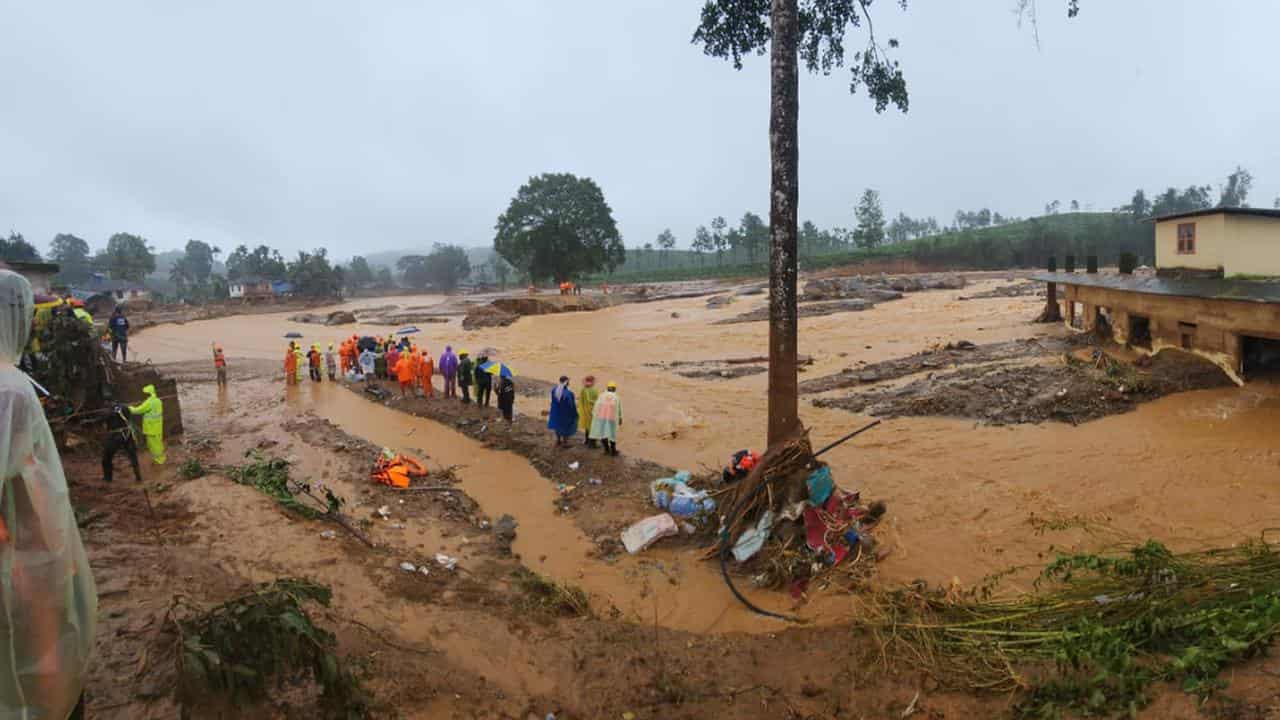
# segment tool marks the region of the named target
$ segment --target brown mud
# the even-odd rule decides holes
[[[1133,410],[1137,404],[1188,391],[1227,387],[1233,382],[1217,366],[1197,356],[1168,349],[1156,355],[1144,369],[1113,359],[1101,350],[1094,350],[1087,360],[1070,355],[1036,365],[965,366],[949,372],[938,373],[891,389],[869,389],[838,398],[818,398],[813,404],[884,418],[908,416],[936,416],[970,418],[992,425],[1004,425],[1053,421],[1075,424]]]
[[[818,393],[893,380],[914,374],[967,365],[1056,356],[1087,345],[1088,339],[1080,334],[1059,338],[1023,339],[980,345],[964,340],[957,341],[905,357],[840,369],[839,373],[806,380],[799,384],[800,394]]]

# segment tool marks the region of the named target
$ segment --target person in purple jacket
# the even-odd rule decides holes
[[[457,376],[459,359],[450,346],[446,346],[445,350],[440,357],[437,366],[444,378],[444,398],[457,398]]]

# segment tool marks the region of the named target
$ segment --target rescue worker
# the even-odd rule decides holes
[[[313,382],[320,382],[322,379],[321,370],[322,356],[318,344],[313,344],[308,354],[309,373],[310,377]]]
[[[513,381],[510,377],[504,376],[499,379],[499,384],[497,392],[497,405],[508,427],[510,426],[513,420],[514,409],[515,389]]]
[[[569,445],[568,439],[576,433],[578,422],[578,412],[577,405],[574,395],[569,387],[569,377],[561,376],[558,384],[550,391],[550,406],[548,414],[547,428],[553,430],[555,438],[555,447],[563,448]]]
[[[434,362],[428,350],[423,348],[419,357],[417,364],[419,387],[424,397],[429,398],[434,398],[433,380],[434,368]]]
[[[307,365],[307,360],[300,343],[294,343],[296,379],[297,384],[300,384],[306,375]]]
[[[622,407],[621,401],[616,392],[617,387],[615,382],[610,381],[606,387],[606,391],[598,396],[594,408],[591,429],[591,437],[602,442],[605,454],[618,455],[616,440],[619,428],[623,422]]]
[[[386,369],[385,373],[379,375],[379,377],[384,377],[388,374],[395,374],[397,366],[402,354],[399,350],[393,346],[384,353]]]
[[[112,357],[115,358],[118,349],[121,362],[127,362],[127,353],[129,326],[129,322],[123,313],[122,307],[117,304],[107,324],[111,335]]]
[[[402,397],[408,397],[416,379],[416,370],[414,360],[414,355],[410,352],[402,353],[393,371],[399,383],[402,394]]]
[[[470,387],[473,383],[473,364],[466,349],[460,349],[458,355],[459,359],[458,366],[458,384],[461,389],[462,399],[463,404],[470,404],[471,400],[469,391]]]
[[[296,370],[297,356],[294,350],[294,343],[291,341],[287,347],[283,366],[284,366],[285,377],[287,385],[292,385],[296,384]]]
[[[104,482],[109,483],[113,481],[113,464],[115,455],[119,452],[124,452],[132,467],[136,482],[142,483],[139,461],[137,453],[137,444],[133,429],[122,405],[114,404],[106,420],[108,433],[103,445],[101,460]]]
[[[329,343],[325,355],[325,363],[329,381],[334,381],[336,377],[336,362],[333,342]]]
[[[454,354],[452,347],[447,345],[444,352],[441,356],[438,363],[438,368],[443,376],[444,380],[444,398],[453,398],[457,396],[457,383],[458,361],[457,355]]]
[[[588,375],[584,378],[583,386],[577,396],[578,412],[578,426],[585,436],[584,444],[589,447],[596,447],[596,442],[591,435],[591,427],[594,415],[594,408],[599,392],[594,383],[594,375]]]
[[[227,382],[226,359],[222,347],[215,342],[212,345],[213,359],[217,385],[221,388],[226,388]]]
[[[149,384],[143,387],[143,392],[147,397],[139,404],[128,408],[131,414],[143,416],[142,428],[153,462],[158,465],[163,465],[166,460],[163,432],[163,403],[157,395],[154,385]]]
[[[474,377],[476,388],[476,404],[489,408],[492,388],[492,375],[482,368],[489,360],[486,354],[482,354],[477,358],[474,373]]]
[[[34,298],[29,281],[16,273],[0,269],[0,513],[0,658],[0,718],[67,718],[78,709],[93,641],[97,611],[97,597],[91,570],[84,551],[55,441],[30,379],[15,366],[28,342],[33,320]]]

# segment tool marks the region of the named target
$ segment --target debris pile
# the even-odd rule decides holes
[[[794,597],[802,598],[810,584],[821,579],[849,588],[867,577],[876,558],[874,530],[887,509],[883,503],[864,504],[859,493],[838,487],[828,466],[812,451],[806,433],[761,455],[735,453],[734,464],[723,472],[728,484],[720,497],[724,513],[715,552],[724,564],[730,556],[750,575],[757,586],[789,589]],[[741,477],[744,464],[749,470]]]

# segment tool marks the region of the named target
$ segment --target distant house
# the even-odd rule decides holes
[[[1034,276],[1050,285],[1049,297],[1061,300],[1061,315],[1068,325],[1084,331],[1101,331],[1137,352],[1151,355],[1165,348],[1179,348],[1213,361],[1238,382],[1255,374],[1280,372],[1280,210],[1231,207],[1206,209],[1154,218],[1156,246],[1156,277],[1145,277],[1123,274],[1052,272]],[[1064,286],[1062,296],[1056,296],[1056,285]]]
[[[273,296],[271,280],[258,276],[249,276],[229,283],[228,287],[229,297],[235,299],[239,298],[254,299]]]
[[[89,279],[70,288],[70,295],[85,302],[92,312],[101,312],[117,305],[133,302],[149,301],[151,297],[150,291],[142,285],[128,281],[110,279],[100,273],[93,273]]]
[[[59,265],[55,263],[31,262],[0,260],[0,267],[6,267],[23,276],[29,281],[34,292],[47,295],[52,293],[52,279],[59,271]]]
[[[293,293],[293,286],[291,282],[280,280],[275,280],[270,283],[271,293],[277,296],[289,295]]]

